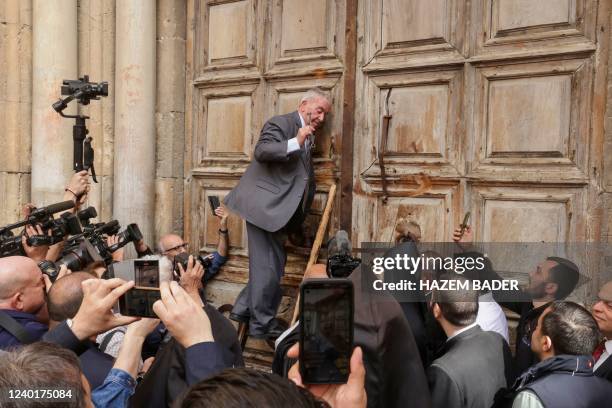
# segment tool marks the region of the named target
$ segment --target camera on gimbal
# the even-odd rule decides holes
[[[104,97],[108,96],[108,81],[103,81],[99,83],[89,82],[89,78],[86,74],[85,76],[76,80],[63,80],[61,88],[61,95],[68,95],[69,97],[62,100],[59,100],[51,107],[58,112],[62,112],[66,108],[68,103],[73,99],[77,99],[80,104],[85,105],[89,104],[91,99],[98,100],[100,96]]]

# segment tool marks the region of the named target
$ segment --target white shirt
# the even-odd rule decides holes
[[[500,306],[493,298],[492,294],[490,292],[479,297],[479,308],[476,320],[476,323],[481,327],[483,331],[491,331],[499,333],[506,341],[509,345],[509,336],[507,320],[505,314]]]
[[[287,148],[287,152],[288,154],[292,152],[300,149],[300,146],[297,140],[297,136],[292,138],[288,140]],[[300,119],[301,124],[301,128],[305,126],[305,123],[298,111],[298,115]]]
[[[457,331],[451,336],[447,338],[447,341],[449,341],[461,333],[466,331],[478,325],[477,324],[476,322],[473,323]]]
[[[594,371],[601,365],[602,365],[607,358],[612,355],[612,340],[607,340],[604,344],[605,349],[604,350],[600,357],[595,364],[593,368],[593,372]]]

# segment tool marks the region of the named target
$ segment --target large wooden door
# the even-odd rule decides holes
[[[332,219],[334,230],[341,224],[352,229],[353,242],[389,241],[395,220],[402,215],[420,224],[425,241],[446,241],[466,210],[472,211],[477,240],[505,242],[543,241],[548,242],[599,241],[604,210],[599,195],[602,186],[603,126],[609,28],[609,2],[593,0],[361,0],[353,13],[355,0],[192,0],[188,1],[185,234],[194,247],[206,252],[215,249],[218,226],[208,207],[207,195],[223,196],[235,186],[248,164],[262,124],[273,114],[293,111],[302,92],[317,84],[333,96],[333,115],[317,142],[316,169],[318,188],[310,234],[314,232],[330,183],[343,181]],[[248,258],[245,225],[239,218],[230,219],[230,262],[206,291],[215,304],[232,303],[248,277]],[[305,262],[304,252],[292,251],[289,256],[280,315],[289,320]],[[377,160],[384,113],[392,115],[385,156],[389,198],[383,197],[383,182]],[[259,341],[249,341],[245,355],[254,365],[270,362],[269,348]],[[358,27],[355,41],[345,41],[346,31],[353,35],[355,19]],[[352,107],[351,93],[356,93],[354,112]],[[346,64],[356,55],[356,64]]]
[[[317,188],[313,213],[309,220],[309,235],[314,235],[330,185],[335,181],[339,163],[338,148],[342,115],[345,2],[328,0],[302,1],[298,0],[270,1],[246,0],[191,0],[188,7],[187,80],[187,151],[185,169],[187,180],[185,207],[185,233],[195,249],[212,252],[217,243],[217,221],[210,211],[207,196],[212,195],[225,196],[237,183],[249,163],[263,123],[273,115],[294,111],[304,91],[315,85],[330,93],[333,99],[333,112],[317,142],[315,157]],[[219,276],[207,289],[207,298],[218,305],[233,302],[248,279],[247,237],[244,222],[234,215],[230,220],[230,260]],[[308,251],[289,251],[286,274],[282,282],[284,295],[278,315],[290,322],[297,287],[300,283]],[[271,355],[269,347],[262,342],[249,340],[245,355],[251,364],[269,364]]]
[[[602,205],[599,198],[602,182],[603,120],[609,22],[608,2],[592,0],[409,0],[372,0],[359,2],[359,30],[354,161],[353,235],[361,241],[389,241],[395,218],[407,217],[421,225],[424,241],[449,241],[464,212],[471,211],[476,240],[496,242],[547,242],[600,241]],[[388,112],[392,116],[385,154],[389,198],[383,198],[383,182],[377,159],[382,130],[381,116]]]

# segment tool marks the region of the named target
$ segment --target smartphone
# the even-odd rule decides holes
[[[331,384],[346,383],[350,370],[350,360],[353,349],[354,295],[352,282],[346,279],[309,279],[300,286],[300,340],[299,366],[303,383],[312,384]]]
[[[125,316],[131,316],[157,318],[157,316],[153,310],[153,305],[156,301],[161,299],[161,296],[159,288],[144,287],[135,286],[119,298],[119,312]]]
[[[216,216],[215,211],[220,205],[220,201],[218,196],[208,196],[208,198],[212,213]]]
[[[462,236],[465,230],[469,225],[469,221],[471,213],[469,211],[467,212],[466,212],[464,216],[463,221],[460,225],[461,231],[460,230]]]
[[[127,281],[132,280],[135,282],[135,286],[119,298],[119,312],[123,315],[127,316],[148,317],[157,317],[153,310],[153,304],[161,298],[159,286],[160,282],[159,271],[159,260],[139,260],[129,260],[113,264],[109,268],[112,277],[117,277]]]

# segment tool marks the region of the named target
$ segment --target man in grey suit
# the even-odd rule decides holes
[[[317,88],[307,91],[301,100],[297,110],[291,113],[273,117],[265,123],[254,151],[254,157],[238,184],[224,199],[226,206],[246,220],[249,256],[249,281],[237,298],[230,317],[235,320],[249,322],[249,335],[256,338],[275,338],[283,332],[275,317],[281,298],[280,280],[284,272],[286,257],[284,243],[288,233],[300,227],[311,205],[315,191],[315,184],[311,150],[314,145],[314,132],[322,126],[332,106],[329,97]]]

